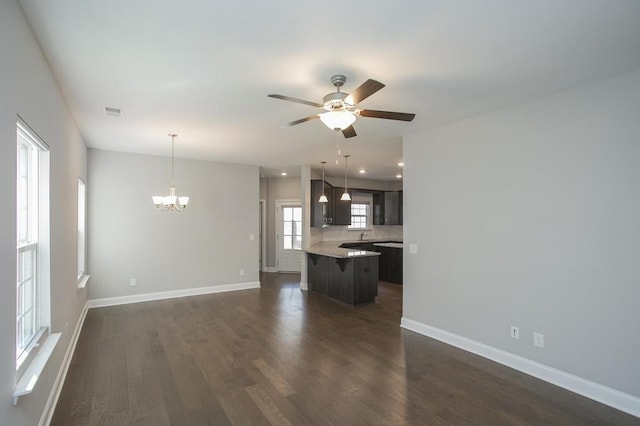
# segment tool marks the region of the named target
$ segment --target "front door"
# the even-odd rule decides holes
[[[302,208],[300,202],[277,202],[277,221],[278,225],[277,240],[277,270],[280,272],[301,272],[302,248]]]

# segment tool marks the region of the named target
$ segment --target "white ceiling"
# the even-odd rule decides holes
[[[305,1],[119,0],[20,0],[22,6],[62,88],[88,146],[103,149],[159,155],[170,155],[169,132],[177,132],[176,157],[261,165],[266,174],[326,160],[330,174],[340,175],[343,169],[335,166],[335,134],[317,120],[286,129],[278,125],[317,113],[313,107],[269,98],[265,95],[277,93],[317,102],[334,89],[328,80],[332,74],[346,74],[347,81],[342,91],[350,92],[370,77],[388,85],[359,105],[364,108],[417,113],[413,123],[359,117],[354,126],[359,136],[347,140],[343,153],[351,153],[350,166],[367,168],[367,178],[394,180],[402,154],[402,136],[478,114],[640,69],[640,0],[527,0]],[[121,118],[105,115],[104,106],[122,108]]]

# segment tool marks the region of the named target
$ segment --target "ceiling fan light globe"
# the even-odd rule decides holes
[[[356,116],[352,112],[344,111],[330,111],[325,113],[320,114],[320,118],[323,123],[328,127],[333,130],[343,130],[347,128],[353,124],[356,120]]]

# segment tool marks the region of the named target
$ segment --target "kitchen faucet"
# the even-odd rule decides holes
[[[365,236],[369,235],[365,232],[361,232],[360,236],[360,240],[362,241],[364,237]]]

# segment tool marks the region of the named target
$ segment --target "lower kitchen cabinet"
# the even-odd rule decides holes
[[[399,284],[403,283],[403,248],[396,248],[380,246],[375,245],[374,250],[381,253],[379,260],[379,279],[383,281]]]
[[[309,290],[313,291],[352,305],[374,302],[378,289],[378,256],[362,256],[346,258],[326,256],[311,253],[307,253],[307,277]]]
[[[306,255],[308,259],[307,266],[307,271],[308,289],[323,294],[328,294],[328,262],[327,264],[328,257],[310,253]]]

